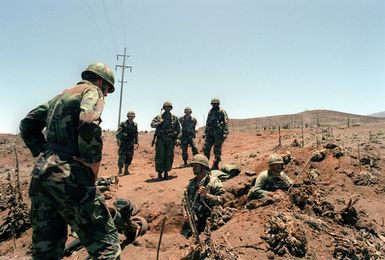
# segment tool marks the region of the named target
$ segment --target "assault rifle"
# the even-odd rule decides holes
[[[329,181],[322,181],[318,182],[312,181],[306,181],[298,183],[293,183],[290,185],[285,184],[281,183],[276,183],[278,184],[274,186],[275,190],[281,190],[288,191],[293,188],[298,188],[308,186],[327,186],[331,184],[331,182]]]
[[[184,210],[188,218],[188,223],[189,225],[196,242],[200,245],[203,246],[203,242],[200,240],[199,233],[198,233],[195,221],[197,220],[197,217],[194,212],[193,212],[191,203],[189,199],[188,198],[187,190],[185,190],[184,193],[182,200],[182,205],[183,203]]]

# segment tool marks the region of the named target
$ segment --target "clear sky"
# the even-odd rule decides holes
[[[113,68],[123,60],[117,61],[116,54],[123,54],[125,46],[130,57],[126,63],[134,68],[131,74],[127,69],[123,94],[122,120],[128,110],[135,110],[139,130],[149,130],[151,121],[159,112],[164,100],[172,101],[175,114],[182,115],[185,106],[191,106],[200,126],[210,107],[210,99],[217,96],[230,118],[246,118],[295,113],[313,109],[327,109],[363,115],[385,111],[385,0],[167,0],[69,0],[63,1],[41,0],[0,0],[0,70],[1,76],[0,133],[16,133],[19,122],[28,111],[79,81],[81,71],[90,63],[100,61],[105,62]],[[106,105],[102,116],[104,129],[117,129],[120,85],[116,83],[116,92],[106,98]],[[115,71],[116,81],[120,80],[121,70]]]

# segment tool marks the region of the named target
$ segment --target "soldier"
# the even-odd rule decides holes
[[[225,200],[225,191],[220,180],[216,177],[211,175],[210,172],[209,162],[206,156],[202,154],[198,154],[193,157],[193,159],[191,163],[195,177],[190,180],[185,190],[184,200],[191,206],[191,210],[194,215],[192,219],[195,219],[195,223],[198,233],[201,233],[205,228],[207,218],[211,216],[211,211],[212,207],[224,204]],[[180,233],[187,238],[191,236],[192,232],[187,222],[189,218],[186,211],[183,212],[185,222]]]
[[[168,180],[168,173],[172,168],[174,153],[174,147],[177,141],[177,137],[179,136],[180,132],[180,125],[177,116],[171,114],[172,107],[172,103],[166,100],[163,105],[164,112],[154,118],[151,123],[151,127],[156,129],[155,133],[156,137],[155,148],[156,152],[155,157],[155,167],[158,174],[158,179],[161,180],[162,178],[162,173],[164,172],[163,179]]]
[[[112,70],[103,63],[96,63],[88,66],[81,74],[83,80],[31,111],[20,123],[20,132],[22,138],[34,157],[39,156],[33,170],[29,191],[31,202],[32,244],[32,259],[61,259],[67,237],[67,223],[76,232],[92,259],[118,259],[121,251],[117,231],[102,195],[95,185],[102,156],[102,131],[99,125],[104,104],[104,98],[109,93],[114,92],[114,76]]]
[[[282,190],[287,190],[292,183],[291,179],[282,171],[284,163],[283,159],[280,155],[276,154],[269,155],[268,164],[268,169],[260,173],[257,178],[254,186],[250,190],[248,194],[248,200],[256,199],[260,199],[266,197],[273,197],[278,196],[278,197],[282,196]]]
[[[184,109],[185,116],[179,118],[179,122],[180,122],[182,128],[182,132],[180,136],[179,137],[181,141],[182,157],[182,158],[184,162],[184,166],[187,166],[188,154],[187,149],[188,151],[188,145],[190,145],[192,150],[192,154],[194,155],[198,154],[198,150],[196,146],[195,141],[196,130],[195,130],[197,122],[196,118],[191,116],[192,110],[189,106]]]
[[[124,164],[124,176],[129,174],[128,168],[132,161],[134,153],[134,145],[136,150],[139,146],[138,141],[138,132],[137,123],[133,121],[135,117],[135,112],[131,111],[128,111],[127,116],[128,119],[125,121],[120,123],[119,127],[116,134],[117,142],[119,146],[119,157],[118,159],[119,175],[122,175],[122,169]]]
[[[219,107],[220,103],[219,99],[213,98],[211,101],[212,109],[209,111],[206,122],[205,135],[204,133],[205,142],[203,147],[203,151],[205,155],[209,160],[210,156],[210,151],[212,146],[214,146],[214,154],[215,158],[211,169],[216,170],[219,168],[219,163],[221,160],[221,153],[222,146],[229,133],[228,126],[228,118],[227,114],[224,110]]]

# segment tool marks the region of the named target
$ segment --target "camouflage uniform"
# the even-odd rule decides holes
[[[204,204],[208,205],[211,208],[215,206],[222,205],[225,201],[225,191],[220,180],[216,177],[211,175],[209,171],[207,171],[207,175],[203,179],[199,181],[196,177],[190,180],[186,188],[187,194],[187,199],[191,205],[193,213],[196,215],[196,224],[197,230],[200,234],[205,228],[207,219],[211,214],[211,209],[207,208]],[[206,189],[208,194],[212,195],[210,199],[204,198],[206,199],[201,198],[197,192],[200,186],[204,186]],[[191,230],[188,223],[184,223],[182,229],[181,234],[187,237],[192,236]]]
[[[151,123],[151,127],[156,129],[156,139],[155,148],[156,152],[155,157],[155,168],[158,173],[165,172],[165,177],[168,177],[167,173],[171,170],[173,162],[174,152],[174,146],[177,138],[180,133],[180,125],[177,117],[169,112],[163,112],[161,116],[159,115],[154,118]],[[163,119],[162,123],[159,122]]]
[[[229,133],[228,128],[228,116],[226,112],[218,107],[219,108],[213,108],[209,111],[206,122],[205,135],[205,142],[203,147],[203,151],[205,155],[209,160],[210,156],[210,151],[212,146],[214,146],[214,153],[215,159],[214,164],[212,169],[218,169],[218,164],[221,159],[221,152],[222,146],[226,137]]]
[[[33,171],[29,191],[31,201],[32,240],[33,246],[32,259],[58,259],[62,257],[67,235],[67,223],[76,232],[92,258],[97,259],[119,259],[120,249],[118,234],[104,200],[103,196],[95,186],[94,173],[90,168],[77,161],[73,160],[73,156],[80,157],[85,163],[96,163],[101,161],[102,153],[102,132],[99,125],[101,113],[104,106],[104,97],[102,91],[90,82],[85,80],[64,91],[46,103],[39,106],[30,112],[21,122],[20,126],[21,136],[34,157],[39,156]],[[45,136],[42,134],[45,127]]]
[[[118,153],[119,155],[118,162],[119,172],[121,175],[121,170],[124,164],[125,170],[124,174],[128,174],[128,167],[131,163],[133,158],[134,152],[134,144],[138,144],[138,130],[136,122],[130,122],[127,120],[120,123],[116,136],[117,140],[119,144],[119,149]]]
[[[185,116],[179,118],[179,121],[182,128],[182,134],[180,135],[182,154],[182,158],[186,165],[188,158],[188,145],[190,145],[192,150],[192,155],[198,154],[198,150],[196,146],[195,141],[196,130],[195,130],[197,122],[196,118],[191,116]]]
[[[249,200],[254,199],[260,199],[266,196],[268,192],[272,192],[277,190],[278,189],[283,189],[285,190],[289,188],[289,187],[292,183],[291,179],[282,171],[279,174],[279,176],[274,176],[271,172],[271,170],[265,170],[259,174],[255,182],[255,184],[250,190],[248,194],[248,198]]]

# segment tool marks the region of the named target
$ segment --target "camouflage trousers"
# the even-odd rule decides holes
[[[165,137],[159,136],[157,137],[155,151],[156,149],[155,158],[155,168],[157,172],[162,172],[166,171],[168,172],[171,170],[173,162],[174,154],[174,145],[175,141],[173,139]]]
[[[67,223],[75,231],[90,255],[94,259],[118,259],[121,251],[118,236],[118,232],[114,225],[110,212],[105,204],[103,196],[95,186],[92,172],[87,168],[72,162],[69,176],[58,181],[53,181],[46,177],[36,178],[32,177],[30,185],[29,193],[32,203],[31,207],[32,237],[32,259],[61,259],[62,257],[67,237]],[[54,172],[49,175],[54,175]]]
[[[214,153],[215,159],[219,161],[221,160],[222,148],[223,142],[224,144],[224,139],[222,135],[214,135],[208,134],[206,136],[203,148],[203,152],[205,156],[209,159],[210,159],[210,152],[213,145],[214,147],[213,151]]]
[[[182,159],[187,161],[188,157],[188,146],[190,145],[192,150],[192,154],[194,155],[198,154],[198,150],[196,146],[194,137],[192,136],[182,136],[181,143],[182,155]]]
[[[119,168],[122,168],[123,166],[124,165],[129,166],[131,163],[133,158],[134,152],[134,144],[132,143],[121,143],[119,147],[118,154],[119,154],[118,163]]]

